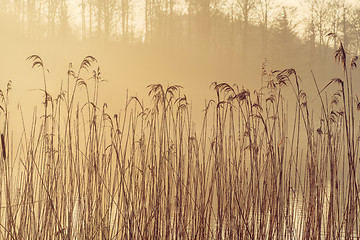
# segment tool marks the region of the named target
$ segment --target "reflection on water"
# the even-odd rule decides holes
[[[306,239],[305,226],[308,219],[307,201],[309,197],[304,197],[300,190],[295,190],[290,196],[288,208],[284,205],[282,208],[284,219],[283,225],[284,224],[282,233],[278,234],[276,238],[287,239]],[[328,227],[327,224],[329,205],[330,190],[331,186],[328,182],[323,190],[323,200],[320,207],[321,215],[321,219],[317,219],[317,222],[321,222],[320,231],[321,232],[315,233],[320,239],[326,239],[327,235],[326,231]],[[265,233],[269,232],[269,228],[271,223],[270,214],[269,212],[264,214],[265,216],[255,218],[260,219],[265,219],[266,226],[261,224],[260,220],[256,220],[254,228],[259,228],[262,226],[264,229],[255,232],[254,239],[272,238],[269,236],[261,235],[262,232]],[[217,223],[216,219],[212,219],[211,224],[212,234],[214,237],[221,227],[221,235],[223,239],[228,239],[230,229],[234,229],[237,227],[231,224],[220,227]],[[345,239],[345,223],[341,223],[340,230],[336,234],[336,239]],[[359,238],[358,234],[360,229],[354,228],[352,236],[350,239],[357,239]],[[252,214],[249,217],[249,222],[252,222]],[[360,222],[358,218],[356,226],[359,226]],[[341,213],[339,213],[340,217]]]

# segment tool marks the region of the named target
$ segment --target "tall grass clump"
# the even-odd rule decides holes
[[[295,70],[269,71],[263,66],[261,78],[267,82],[261,89],[254,91],[225,83],[210,84],[215,97],[205,102],[201,128],[196,130],[189,101],[179,85],[165,87],[160,84],[150,84],[148,100],[143,101],[136,97],[124,96],[126,102],[119,112],[112,114],[101,100],[102,75],[95,58],[91,56],[85,57],[76,71],[70,63],[66,81],[61,83],[59,94],[51,94],[47,85],[47,71],[40,56],[34,55],[28,58],[34,68],[39,66],[44,83],[44,100],[39,112],[34,112],[31,126],[27,129],[24,119],[20,144],[14,147],[11,141],[8,105],[11,82],[6,92],[0,91],[0,115],[3,126],[1,134],[1,149],[0,234],[2,239],[232,239],[349,239],[359,235],[359,195],[358,191],[359,171],[359,136],[357,113],[359,102],[355,103],[352,74],[356,66],[356,57],[349,61],[340,41],[334,59],[340,63],[345,76],[333,79],[320,89],[314,73],[313,78],[320,106],[318,110],[309,106],[307,94],[302,90],[302,81]],[[329,91],[333,94],[329,100],[324,93]]]

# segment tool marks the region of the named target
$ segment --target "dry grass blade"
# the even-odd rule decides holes
[[[6,150],[5,139],[4,134],[1,134],[1,139],[2,153],[3,159],[6,159]]]
[[[334,58],[336,62],[338,62],[342,63],[343,70],[345,71],[346,69],[346,57],[345,50],[344,50],[342,42],[340,40],[340,46],[335,52]]]
[[[83,60],[80,66],[80,69],[84,69],[88,70],[88,69],[92,64],[93,62],[97,62],[96,58],[95,58],[92,56],[86,56]]]
[[[179,85],[165,87],[160,84],[149,84],[147,100],[142,100],[137,97],[126,98],[125,105],[116,113],[97,97],[101,80],[100,69],[92,64],[97,60],[89,55],[82,61],[76,77],[70,63],[68,71],[68,84],[52,99],[44,83],[45,105],[41,105],[45,112],[34,116],[32,124],[23,124],[23,134],[17,154],[10,141],[8,104],[8,95],[0,90],[3,130],[1,142],[3,160],[0,166],[1,183],[5,191],[0,191],[1,197],[7,203],[0,206],[0,236],[6,239],[36,238],[91,239],[295,239],[350,239],[357,234],[359,222],[358,201],[358,178],[360,169],[356,168],[359,151],[359,131],[355,124],[353,108],[360,109],[359,99],[352,96],[352,89],[344,91],[349,82],[335,77],[320,91],[312,73],[323,108],[308,105],[307,97],[295,70],[291,68],[269,72],[263,67],[269,87],[250,94],[249,90],[225,83],[214,82],[210,86],[216,96],[205,102],[202,124],[197,130],[193,121],[190,102]],[[341,45],[335,55],[338,61],[347,61]],[[43,66],[40,56],[33,55],[28,58],[36,66]],[[331,91],[331,103],[323,101],[321,91]],[[334,90],[327,87],[334,83],[342,85]],[[285,93],[291,87],[295,95]]]
[[[36,55],[32,55],[30,56],[26,59],[33,62],[32,68],[37,67],[35,66],[39,67],[43,67],[43,62],[40,56]]]
[[[358,59],[358,56],[354,56],[351,60],[351,64],[350,62],[351,69],[353,69],[357,67],[357,63],[356,63]]]

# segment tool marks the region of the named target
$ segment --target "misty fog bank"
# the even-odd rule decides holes
[[[12,88],[10,100],[14,110],[20,102],[27,116],[31,116],[34,107],[42,102],[44,82],[41,70],[37,68],[32,69],[32,63],[25,59],[34,53],[43,59],[49,94],[56,96],[67,77],[70,62],[74,71],[78,69],[83,58],[89,55],[98,59],[93,69],[100,68],[101,78],[107,81],[100,84],[100,100],[107,103],[113,113],[117,112],[127,96],[137,96],[141,99],[146,99],[148,91],[147,86],[155,83],[184,86],[182,93],[187,95],[197,119],[201,118],[201,112],[205,106],[205,101],[215,96],[215,92],[209,88],[212,82],[227,82],[252,91],[268,84],[263,74],[264,69],[269,72],[293,67],[302,80],[302,85],[312,104],[318,104],[311,71],[312,70],[321,89],[333,78],[343,77],[340,65],[334,62],[334,52],[338,47],[340,38],[348,50],[350,57],[357,52],[358,26],[356,19],[359,13],[358,8],[348,4],[341,5],[342,1],[324,1],[325,5],[317,1],[307,1],[304,8],[309,14],[302,14],[301,10],[277,5],[273,0],[255,1],[239,1],[231,5],[216,5],[214,1],[205,2],[194,1],[185,8],[187,12],[166,4],[155,5],[150,1],[145,1],[145,9],[119,5],[119,1],[114,1],[114,5],[107,5],[109,1],[84,1],[80,7],[81,19],[76,20],[72,18],[74,10],[67,1],[53,1],[54,5],[43,5],[39,0],[31,3],[2,1],[3,8],[0,13],[0,29],[2,33],[0,40],[0,63],[2,75],[1,89],[6,89],[7,80],[12,80]],[[145,23],[141,31],[135,29],[135,12],[145,11],[136,18],[143,18]],[[329,32],[334,32],[339,36],[335,40],[325,35]],[[354,78],[358,78],[358,69],[352,72]],[[290,86],[287,93],[293,95]],[[334,15],[326,15],[326,10]],[[133,4],[128,0],[122,2]],[[337,91],[329,87],[329,91]],[[165,0],[158,3],[169,2]]]

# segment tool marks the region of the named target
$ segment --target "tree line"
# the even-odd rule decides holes
[[[360,7],[353,4],[346,0],[305,0],[299,8],[283,6],[275,0],[145,0],[141,1],[131,0],[78,0],[76,7],[67,0],[0,0],[1,22],[14,22],[22,34],[31,39],[45,39],[72,38],[85,40],[90,39],[99,39],[123,42],[127,44],[138,44],[166,46],[206,52],[215,55],[225,54],[229,59],[235,58],[250,59],[254,57],[263,58],[270,56],[280,61],[287,62],[299,54],[304,54],[313,61],[323,61],[327,56],[327,52],[336,48],[335,42],[326,37],[327,33],[333,33],[341,38],[346,49],[355,54],[359,53],[360,41]]]

